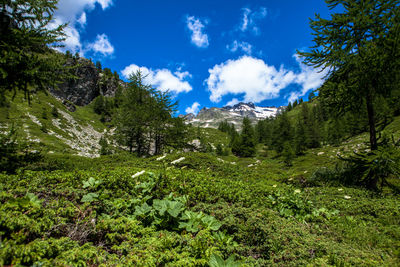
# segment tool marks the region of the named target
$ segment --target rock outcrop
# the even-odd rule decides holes
[[[96,67],[90,59],[72,57],[67,59],[67,67],[71,68],[70,72],[74,77],[67,80],[59,84],[57,88],[50,88],[50,93],[64,102],[67,101],[75,105],[84,106],[88,104],[99,95],[110,96],[114,96],[119,86],[123,86],[124,82],[119,79],[118,75],[114,74],[108,69],[101,70]]]

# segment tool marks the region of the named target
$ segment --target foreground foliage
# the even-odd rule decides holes
[[[94,170],[58,171],[28,171],[13,175],[0,175],[0,265],[79,266],[99,265],[106,266],[120,265],[151,266],[263,266],[268,265],[289,266],[310,265],[319,266],[343,266],[348,265],[381,266],[398,264],[400,248],[400,214],[398,197],[389,193],[378,195],[369,191],[353,188],[314,185],[298,182],[297,176],[274,172],[275,167],[281,169],[284,165],[278,161],[258,162],[256,167],[243,166],[241,162],[231,164],[232,157],[226,157],[223,162],[210,155],[199,153],[190,153],[183,155],[169,155],[161,159],[125,158],[115,159],[120,164],[112,165],[111,156],[96,160],[86,160],[86,166],[92,162]],[[101,172],[96,171],[97,165],[110,166]],[[130,167],[121,167],[123,161]]]

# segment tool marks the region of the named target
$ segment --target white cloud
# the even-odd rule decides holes
[[[250,31],[257,35],[260,33],[260,29],[257,25],[257,21],[261,20],[267,16],[267,9],[264,7],[260,7],[258,10],[254,11],[248,8],[243,8],[242,20],[240,25],[239,25],[238,29],[243,32]]]
[[[291,99],[304,95],[310,90],[318,88],[323,82],[324,73],[319,73],[314,69],[301,63],[300,59],[295,57],[300,67],[300,72],[295,72],[285,69],[283,65],[278,69],[265,63],[263,60],[248,56],[244,56],[236,60],[230,60],[215,66],[209,70],[209,77],[205,81],[210,92],[210,100],[213,102],[220,102],[223,96],[231,94],[236,95],[243,95],[243,101],[258,103],[268,99],[272,99],[278,97],[281,90],[291,85],[298,85],[302,88],[300,92],[292,92],[289,97]],[[239,101],[235,98],[226,104],[231,105]]]
[[[173,73],[167,69],[159,69],[153,70],[146,67],[140,67],[134,64],[131,64],[121,71],[121,72],[125,78],[129,78],[130,75],[136,73],[139,69],[145,77],[144,82],[151,85],[155,87],[159,90],[164,92],[169,90],[171,93],[175,94],[192,91],[192,87],[187,80],[187,79],[191,78],[191,74],[185,70],[185,72],[177,71]]]
[[[212,102],[220,102],[223,96],[229,94],[244,94],[244,101],[257,103],[267,99],[271,99],[277,97],[281,89],[292,83],[295,78],[295,74],[291,71],[287,71],[282,67],[278,70],[273,66],[268,66],[263,60],[247,56],[244,56],[236,60],[229,60],[224,63],[215,66],[209,70],[210,75],[206,81],[208,89],[211,93],[210,98]]]
[[[103,10],[107,8],[113,4],[113,1],[111,0],[97,0],[97,4],[98,2],[101,6]]]
[[[194,102],[191,107],[187,107],[185,110],[185,111],[187,114],[192,113],[196,115],[199,111],[200,104],[198,102]]]
[[[76,21],[82,26],[80,27],[84,27],[86,24],[87,19],[86,14],[86,12],[83,12],[79,19]]]
[[[299,92],[291,92],[289,95],[289,97],[287,97],[288,101],[288,103],[292,103],[296,100],[300,98],[303,95]]]
[[[248,43],[243,41],[244,42],[239,42],[236,40],[234,40],[231,45],[227,45],[226,47],[229,51],[233,53],[238,51],[239,49],[243,51],[242,52],[248,55],[251,55],[252,53],[252,45]]]
[[[233,98],[233,99],[228,102],[227,102],[225,106],[233,106],[241,102],[236,98]]]
[[[298,54],[292,55],[300,66],[301,72],[296,75],[295,83],[301,85],[301,90],[292,92],[287,96],[288,102],[293,102],[301,97],[306,95],[310,90],[314,90],[320,87],[324,81],[324,77],[328,74],[328,69],[321,71],[321,69],[316,69],[303,63]]]
[[[301,96],[305,95],[309,90],[315,89],[319,87],[323,84],[324,80],[323,78],[327,75],[329,69],[325,69],[325,70],[321,72],[321,69],[316,69],[303,63],[302,62],[301,58],[296,54],[292,57],[294,57],[300,66],[301,70],[301,73],[297,75],[296,83],[300,84],[302,87]]]
[[[65,29],[66,39],[63,44],[65,45],[64,50],[69,50],[73,52],[78,52],[82,54],[85,52],[81,43],[79,30],[77,28],[79,25],[82,30],[85,26],[87,22],[86,13],[94,9],[97,3],[104,10],[113,4],[112,0],[60,0],[57,5],[57,9],[54,15],[54,19],[50,26],[51,27],[57,27],[58,25],[68,23],[68,25]]]
[[[100,34],[102,35],[97,35],[96,39],[94,42],[87,45],[87,49],[88,51],[92,51],[95,53],[99,53],[103,55],[103,56],[112,55],[114,52],[114,48],[109,41],[109,40],[106,34]]]
[[[188,28],[191,32],[191,42],[198,47],[203,48],[205,48],[209,46],[209,44],[208,35],[203,32],[203,30],[205,26],[200,19],[197,19],[193,16],[188,16],[186,20],[187,26]]]

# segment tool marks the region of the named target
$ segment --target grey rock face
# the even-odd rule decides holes
[[[72,75],[76,77],[67,80],[58,85],[58,88],[50,88],[50,93],[63,100],[66,100],[78,106],[84,106],[88,104],[101,94],[105,96],[114,96],[117,90],[119,85],[123,84],[123,82],[115,77],[101,73],[90,60],[83,58],[75,59],[77,58],[69,58],[66,65],[71,68]]]

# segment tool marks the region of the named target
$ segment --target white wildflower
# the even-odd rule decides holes
[[[250,164],[246,167],[253,167],[255,165],[252,164]]]
[[[344,198],[347,199],[351,199],[351,196],[345,195]]]
[[[343,189],[342,188],[338,188],[338,191],[343,191]]]
[[[176,164],[186,159],[184,158],[186,157],[182,157],[178,159],[171,162],[171,164]]]
[[[277,186],[275,183],[272,187],[276,188]]]
[[[297,189],[293,192],[296,193],[301,193],[301,190],[299,189]]]
[[[145,173],[145,170],[141,170],[143,171],[138,172],[133,175],[132,174],[132,178],[135,178]]]
[[[162,156],[155,159],[158,161],[159,161],[165,158],[167,156],[165,155]]]

